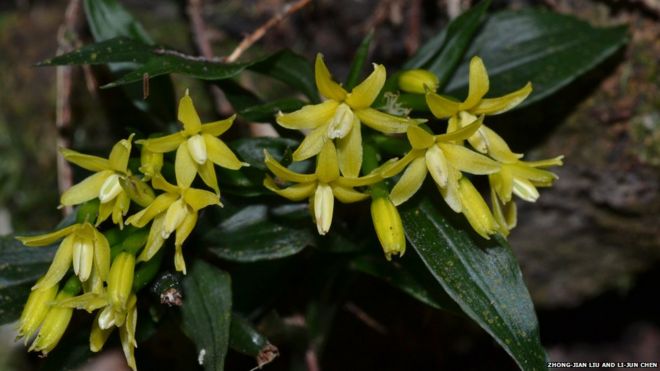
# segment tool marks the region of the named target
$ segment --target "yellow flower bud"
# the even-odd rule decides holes
[[[143,207],[148,207],[155,198],[154,192],[150,186],[143,181],[138,179],[132,175],[128,177],[122,177],[118,179],[122,187],[130,199],[138,204]]]
[[[36,333],[47,314],[49,310],[50,303],[55,299],[59,287],[55,285],[50,287],[36,289],[31,292],[26,303],[18,323],[18,337],[23,337],[26,345],[32,336]]]
[[[384,252],[387,260],[391,260],[392,255],[397,255],[401,256],[405,253],[406,243],[402,222],[397,209],[389,198],[385,197],[378,197],[371,202],[371,214],[375,230]]]
[[[36,338],[30,347],[28,351],[36,351],[46,355],[55,348],[68,326],[73,312],[73,308],[45,305],[48,311],[42,323]],[[78,279],[74,277],[68,281],[60,292],[55,296],[55,301],[61,301],[73,297],[79,292],[81,287]]]
[[[477,233],[487,240],[491,235],[496,233],[498,229],[498,225],[495,219],[483,198],[470,181],[466,177],[462,177],[459,182],[459,196],[462,206],[462,211],[469,223]]]
[[[114,260],[111,267],[108,278],[108,292],[113,310],[125,311],[127,302],[130,296],[133,283],[135,264],[135,258],[131,253],[122,252]]]
[[[421,69],[406,70],[400,75],[398,81],[400,89],[406,92],[420,94],[425,94],[428,90],[434,92],[438,89],[439,82],[437,76],[433,73],[429,71]]]

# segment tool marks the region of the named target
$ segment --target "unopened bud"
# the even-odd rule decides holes
[[[36,289],[31,292],[26,303],[20,318],[18,326],[18,336],[23,337],[26,344],[29,340],[37,331],[49,311],[50,304],[55,298],[59,287],[55,285],[50,287]]]
[[[110,297],[111,304],[114,309],[118,309],[125,310],[127,302],[130,296],[133,283],[135,266],[135,256],[129,253],[123,252],[116,257],[111,266],[108,278],[108,293]]]
[[[133,176],[127,177],[120,177],[119,182],[121,186],[131,200],[135,202],[142,207],[146,207],[150,205],[155,198],[154,192],[148,184],[141,180]]]
[[[498,228],[498,225],[494,217],[480,193],[476,189],[472,183],[466,177],[462,177],[459,182],[459,196],[462,206],[462,211],[469,223],[477,233],[486,239],[490,239],[490,235],[495,234]]]
[[[399,77],[399,88],[406,92],[420,94],[424,94],[428,91],[434,92],[438,89],[439,83],[438,77],[433,73],[429,71],[421,69],[405,70]]]
[[[378,197],[373,200],[371,204],[371,215],[375,230],[384,252],[387,260],[390,260],[392,255],[397,255],[401,256],[405,253],[406,243],[404,231],[401,219],[397,209],[391,201],[386,197]]]

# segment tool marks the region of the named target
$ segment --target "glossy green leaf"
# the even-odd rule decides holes
[[[233,261],[244,262],[278,259],[296,254],[314,242],[314,235],[308,218],[306,205],[289,205],[278,208],[274,208],[263,205],[251,205],[242,208],[209,231],[203,237],[203,242],[207,245],[210,252],[224,259]]]
[[[367,33],[367,34],[362,41],[355,54],[345,83],[344,88],[348,91],[352,90],[355,85],[357,84],[365,64],[366,60],[368,56],[371,43],[373,39],[374,31],[372,30]]]
[[[409,295],[419,301],[437,309],[449,309],[456,312],[460,311],[453,300],[449,297],[443,289],[437,286],[430,275],[414,252],[406,252],[403,258],[396,259],[392,261],[388,261],[382,256],[360,256],[352,261],[351,267],[356,270],[367,274],[382,280]]]
[[[35,281],[45,273],[49,266],[56,250],[56,246],[48,247],[25,247],[21,243],[10,236],[2,236],[0,239],[0,324],[11,322],[15,320],[19,317],[25,302]]]
[[[305,58],[289,50],[283,50],[259,62],[253,64],[248,68],[251,70],[279,80],[300,91],[308,97],[311,101],[316,102],[321,101],[315,84],[314,73],[311,62]]]
[[[437,75],[439,80],[439,89],[442,89],[453,74],[470,44],[479,26],[482,22],[490,4],[490,0],[483,0],[477,5],[473,7],[452,21],[447,27],[445,41],[442,47],[438,52],[424,67]]]
[[[285,98],[274,100],[264,104],[254,105],[238,111],[238,114],[247,120],[259,122],[273,122],[278,112],[289,112],[297,110],[301,108],[305,105],[305,102],[294,98]]]
[[[235,153],[244,161],[249,163],[251,168],[266,170],[264,152],[267,151],[276,158],[281,158],[295,150],[299,143],[294,140],[286,138],[264,137],[259,137],[255,138],[243,138],[231,142],[230,146]]]
[[[247,355],[254,357],[259,368],[273,361],[279,354],[278,348],[271,344],[268,339],[257,331],[247,319],[236,313],[233,313],[230,331],[230,342],[229,346],[234,350]]]
[[[437,198],[419,197],[408,202],[400,209],[408,239],[428,269],[445,291],[460,307],[463,311],[486,331],[512,356],[522,370],[546,370],[546,356],[540,341],[538,324],[531,299],[524,283],[520,269],[510,248],[504,239],[494,237],[488,241],[475,234],[461,218],[444,206],[442,212],[437,205],[441,202]]]
[[[231,323],[232,294],[231,287],[231,280],[229,274],[198,259],[183,281],[184,294],[184,301],[181,307],[183,332],[195,343],[198,354],[198,362],[205,370],[216,371],[223,371],[229,343],[229,335]]]
[[[178,73],[205,80],[218,80],[230,78],[237,75],[250,65],[256,62],[236,63],[224,63],[207,61],[189,57],[175,51],[145,44],[139,41],[123,37],[120,37],[85,46],[79,50],[49,59],[38,64],[42,66],[80,64],[101,64],[119,62],[131,62],[141,64],[138,68],[124,75],[117,80],[103,87],[112,87],[139,81],[143,81],[145,77],[151,78],[157,76],[172,73]]]
[[[486,97],[493,97],[503,95],[519,88],[529,81],[533,83],[533,93],[521,106],[527,105],[546,97],[590,70],[618,50],[627,40],[627,27],[596,28],[574,17],[541,10],[528,9],[520,11],[503,11],[491,16],[479,33],[466,53],[462,63],[445,89],[449,94],[459,97],[464,97],[467,91],[468,66],[470,57],[478,54],[483,60],[488,70],[491,89]]]
[[[115,0],[84,0],[84,7],[88,25],[95,41],[99,42],[118,37],[126,37],[150,45],[155,44],[142,26],[124,7]],[[176,119],[174,87],[170,78],[166,76],[158,76],[149,80],[150,92],[148,97],[144,97],[143,87],[136,84],[124,86],[123,90],[136,108],[158,118],[165,123],[172,121]],[[138,68],[137,64],[129,62],[111,63],[107,65],[115,78]]]

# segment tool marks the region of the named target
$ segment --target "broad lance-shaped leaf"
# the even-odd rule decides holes
[[[492,15],[480,31],[471,46],[465,54],[465,58],[445,89],[448,94],[462,98],[466,95],[469,61],[471,57],[477,55],[482,58],[488,70],[491,88],[487,96],[495,97],[512,91],[521,87],[530,80],[533,84],[533,91],[529,98],[523,102],[521,106],[527,105],[540,100],[584,74],[618,50],[627,40],[627,27],[595,28],[585,22],[573,17],[546,11],[529,9],[521,11],[505,11]]]
[[[373,28],[363,39],[354,56],[344,87],[347,91],[351,91],[355,86],[359,80],[362,71],[369,53],[369,49],[372,41],[374,33]]]
[[[522,274],[509,246],[504,239],[495,236],[488,241],[476,235],[466,223],[445,207],[442,213],[436,205],[441,201],[424,197],[418,197],[405,204],[400,211],[408,239],[436,280],[468,316],[476,322],[496,340],[514,359],[522,370],[546,370],[546,355],[540,342],[538,323],[530,296],[522,278]],[[450,215],[449,219],[444,215]]]
[[[11,236],[2,236],[0,240],[0,324],[11,322],[18,319],[27,298],[35,281],[45,273],[49,266],[56,250],[56,246],[48,247],[26,247]]]
[[[202,237],[210,252],[224,259],[233,261],[244,262],[278,259],[296,254],[314,242],[314,234],[308,223],[306,205],[288,206],[283,209],[276,209],[263,205],[251,205],[243,208],[224,220],[217,227],[212,229]]]
[[[142,81],[145,76],[149,78],[170,73],[178,73],[205,80],[219,80],[234,77],[256,61],[245,63],[225,63],[206,61],[187,56],[175,51],[155,46],[151,46],[129,38],[120,37],[85,46],[76,51],[52,58],[39,63],[39,66],[81,64],[100,64],[120,62],[130,62],[141,64],[141,66],[104,87],[112,87],[139,81]]]
[[[289,50],[285,49],[276,53],[269,57],[252,64],[249,69],[281,81],[305,94],[312,102],[319,102],[320,100],[316,86],[314,75],[312,68],[312,62],[301,56]]]
[[[181,308],[183,329],[186,334],[195,344],[198,354],[198,361],[207,371],[223,371],[229,343],[229,334],[231,323],[232,294],[231,287],[231,280],[229,274],[198,259],[183,281],[184,294],[184,301]]]

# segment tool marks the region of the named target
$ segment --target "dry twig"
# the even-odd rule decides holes
[[[310,0],[299,0],[294,3],[290,3],[283,7],[282,11],[278,13],[254,31],[245,37],[233,51],[225,60],[226,62],[231,63],[236,61],[244,52],[265,35],[267,31],[277,25],[287,17],[301,9],[312,1]]]

